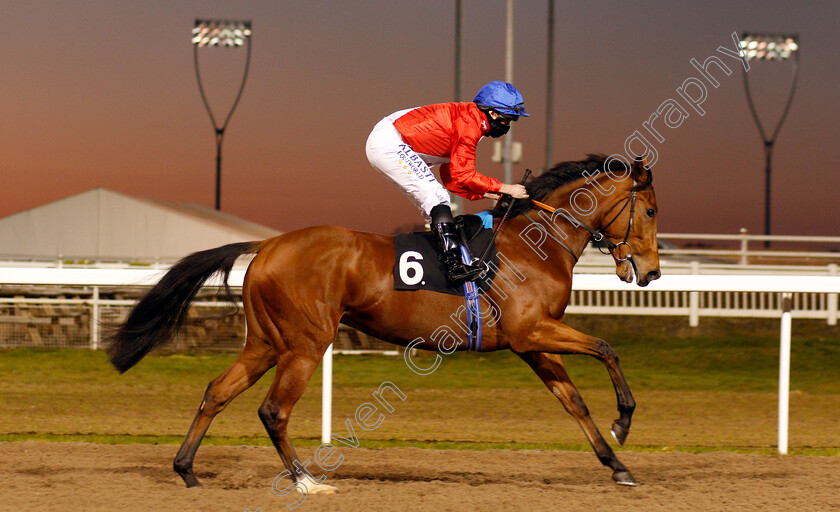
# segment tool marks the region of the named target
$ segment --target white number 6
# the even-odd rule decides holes
[[[407,251],[401,254],[399,262],[399,269],[400,277],[403,283],[410,286],[415,285],[422,281],[424,272],[422,265],[415,260],[423,260],[423,256],[419,252],[413,251]],[[413,275],[409,276],[409,271],[413,271]],[[413,258],[414,260],[409,260],[409,258]]]

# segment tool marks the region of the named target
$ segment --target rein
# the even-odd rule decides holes
[[[513,207],[515,200],[510,196],[506,211],[494,231],[491,238],[482,254],[476,263],[477,265],[485,267],[485,271],[488,271],[489,269],[486,259],[491,248],[498,234],[501,230],[504,223],[508,217]],[[520,184],[524,185],[527,179],[532,172],[530,169],[526,169],[526,170]]]
[[[651,189],[650,180],[632,188],[622,207],[618,212],[607,224],[595,230],[564,211],[560,214],[576,227],[581,227],[590,233],[592,240],[597,242],[604,241],[608,247],[606,253],[599,247],[602,254],[611,254],[617,262],[624,262],[632,259],[632,249],[628,242],[629,235],[633,227],[635,210],[637,199],[637,192]],[[630,216],[623,240],[619,242],[614,242],[604,233],[622,214],[630,204]],[[491,239],[480,258],[476,260],[475,264],[484,266],[486,270],[490,270],[485,259],[493,242],[500,231],[512,208],[514,202],[511,198],[505,213],[496,228]],[[576,264],[579,260],[578,256],[561,240],[554,235],[549,229],[545,229],[545,233],[554,241],[566,250],[572,257]],[[531,198],[530,203],[536,208],[553,214],[558,209]],[[627,255],[622,258],[617,255],[616,250],[623,245],[627,248]],[[527,211],[523,214],[533,223],[539,223],[530,216]],[[531,172],[528,168],[522,180],[523,185]]]
[[[561,213],[562,216],[571,222],[576,226],[580,226],[590,233],[594,241],[604,241],[607,245],[609,253],[619,262],[623,262],[632,258],[632,249],[627,241],[633,225],[636,201],[636,195],[638,190],[632,189],[619,212],[602,228],[594,229],[565,212]],[[613,242],[610,238],[605,235],[604,231],[618,219],[627,207],[629,203],[630,207],[630,217],[625,235],[623,240],[617,243]],[[557,238],[549,231],[549,230],[545,230],[548,235],[570,253],[576,262],[579,260],[576,254],[565,244]],[[541,202],[532,199],[531,204],[538,208],[553,214],[557,209]],[[626,247],[628,252],[626,256],[622,258],[617,255],[615,251],[622,245]],[[526,212],[525,215],[532,222],[536,222]]]

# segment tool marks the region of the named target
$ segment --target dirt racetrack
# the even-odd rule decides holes
[[[591,452],[512,450],[481,451],[453,450],[340,448],[345,461],[326,481],[340,488],[337,495],[311,495],[296,509],[300,511],[515,511],[519,510],[606,511],[789,511],[816,512],[840,510],[840,492],[837,488],[837,458],[831,457],[745,455],[721,452],[700,454],[678,453],[623,452],[619,456],[642,484],[634,489],[612,484],[609,470],[601,466]],[[272,493],[272,481],[282,468],[273,447],[206,446],[199,449],[195,470],[204,487],[187,490],[170,468],[177,445],[113,445],[76,443],[17,442],[0,444],[0,509],[12,511],[242,511],[282,512],[293,499],[291,494],[282,498]],[[301,457],[312,458],[314,449],[300,449]]]

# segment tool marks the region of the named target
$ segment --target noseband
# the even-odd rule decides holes
[[[632,249],[627,241],[633,226],[635,209],[638,191],[649,190],[651,187],[649,183],[643,185],[639,188],[634,187],[625,201],[621,209],[607,224],[600,228],[594,229],[583,223],[564,211],[559,214],[567,219],[575,226],[579,226],[588,231],[591,235],[593,240],[598,242],[603,241],[606,243],[608,252],[603,254],[609,253],[619,262],[629,261],[632,257]],[[618,219],[627,207],[629,203],[630,207],[630,216],[624,239],[617,243],[608,238],[604,232],[607,229]],[[532,199],[531,202],[533,206],[553,214],[557,209],[548,205]],[[578,258],[572,250],[560,240],[553,235],[550,231],[546,230],[548,235],[570,253],[577,263]],[[619,257],[616,251],[622,245],[627,247],[627,254],[624,258]],[[536,222],[526,212],[525,215],[532,222]]]

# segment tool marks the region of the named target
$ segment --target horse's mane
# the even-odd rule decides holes
[[[562,162],[547,170],[540,175],[529,180],[525,185],[530,198],[528,199],[516,200],[510,214],[511,218],[523,213],[530,208],[530,199],[536,200],[541,201],[553,191],[560,187],[586,177],[584,171],[591,175],[595,175],[597,169],[604,173],[604,166],[608,157],[603,154],[587,154],[586,160]],[[626,165],[619,159],[611,159],[610,164],[610,171],[620,175],[627,171]],[[507,207],[507,202],[502,200],[493,212],[494,216],[502,216]]]

